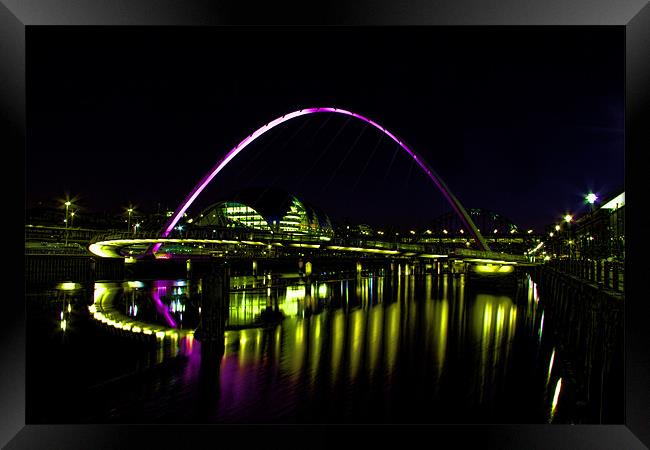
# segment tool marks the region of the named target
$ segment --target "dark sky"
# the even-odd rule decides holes
[[[26,167],[27,206],[64,197],[67,191],[85,211],[119,210],[132,201],[140,210],[156,211],[158,203],[173,210],[193,186],[221,156],[258,127],[283,114],[306,107],[333,106],[358,112],[383,124],[423,155],[465,206],[492,209],[523,227],[541,228],[567,211],[580,212],[583,197],[590,189],[602,195],[623,187],[624,27],[521,27],[217,28],[38,28],[28,28],[28,133]],[[326,210],[334,219],[418,227],[450,209],[432,182],[390,141],[362,123],[342,116],[318,115],[287,122],[252,144],[218,176],[190,211],[249,186],[271,186],[284,189]]]

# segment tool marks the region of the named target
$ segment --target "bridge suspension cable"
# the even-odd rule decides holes
[[[299,188],[307,177],[310,172],[315,168],[322,158],[327,152],[334,142],[343,131],[350,121],[352,117],[348,117],[348,118],[334,136],[325,147],[321,151],[316,159],[313,163],[309,170],[304,172],[302,176],[295,187]]]
[[[369,164],[383,139],[384,135],[385,134],[381,133],[379,138],[371,153],[371,155],[367,158],[365,163],[356,180],[350,192],[354,192],[356,188],[364,174]]]
[[[322,188],[320,191],[325,192],[335,177],[338,172],[341,168],[353,150],[356,146],[360,139],[364,134],[367,129],[367,123],[366,126],[363,127],[353,143],[348,149],[345,155],[340,161],[338,165]]]
[[[161,234],[164,239],[169,235],[185,212],[217,174],[240,152],[256,139],[271,129],[291,119],[305,115],[319,113],[332,113],[345,115],[359,119],[377,128],[394,141],[405,151],[409,154],[434,183],[443,194],[463,223],[473,236],[483,250],[489,250],[487,243],[478,230],[463,206],[448,188],[444,182],[435,172],[422,157],[409,147],[393,133],[374,121],[354,112],[330,107],[319,107],[302,109],[279,117],[259,128],[244,139],[224,156],[198,183],[181,203],[176,211],[165,225]],[[161,244],[157,244],[151,249],[151,253],[156,252]]]

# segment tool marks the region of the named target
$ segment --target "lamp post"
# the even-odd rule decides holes
[[[573,216],[569,214],[565,214],[564,219],[567,224],[567,242],[569,255],[569,259],[572,259],[572,248],[571,229],[570,225],[573,218]]]
[[[594,210],[595,208],[594,204],[598,200],[598,196],[592,192],[585,196],[585,199],[588,204],[590,209],[589,214],[589,221],[587,229],[589,236],[588,241],[589,241],[587,245],[589,249],[589,253],[593,258],[594,254],[593,243],[591,242],[593,239],[592,235],[594,226],[593,221]]]
[[[74,221],[75,211],[71,211],[70,214],[70,219],[71,221],[70,226],[73,227],[74,225]]]
[[[130,228],[131,215],[133,211],[133,208],[128,208],[128,217],[127,230],[129,230],[130,232],[131,226]]]
[[[65,202],[66,211],[65,216],[65,244],[67,247],[68,239],[68,215],[69,207],[71,206],[71,202],[69,200]]]
[[[590,211],[594,212],[593,211],[594,207],[594,203],[598,200],[598,196],[597,195],[593,193],[589,193],[586,197],[585,195],[585,199],[590,206]]]

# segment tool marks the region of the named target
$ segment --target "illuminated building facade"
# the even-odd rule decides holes
[[[625,255],[625,192],[620,192],[602,199],[599,206],[594,206],[590,212],[579,217],[574,224],[574,233],[572,237],[575,247],[575,256],[580,258],[595,259],[607,259],[617,261],[624,261]]]
[[[227,200],[214,203],[202,211],[194,220],[195,227],[227,227],[234,228],[241,227],[259,232],[280,233],[292,235],[332,235],[333,231],[330,219],[326,214],[317,208],[309,205],[292,195],[277,189],[248,189]]]

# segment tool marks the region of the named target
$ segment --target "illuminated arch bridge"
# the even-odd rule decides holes
[[[187,210],[218,173],[235,157],[251,143],[263,134],[277,126],[294,118],[306,115],[319,113],[342,114],[362,121],[372,126],[397,143],[401,149],[405,151],[433,182],[448,202],[468,233],[472,235],[480,250],[486,252],[490,250],[486,241],[478,230],[471,217],[443,181],[423,158],[393,133],[376,122],[357,113],[337,108],[321,107],[303,109],[281,116],[259,128],[243,140],[226,154],[196,185],[179,206],[164,227],[161,234],[147,250],[147,254],[155,254],[169,237],[182,217],[185,217]],[[300,215],[306,211],[294,203],[295,208],[283,216],[285,224],[281,218],[278,224],[266,222],[269,227],[276,226],[294,227],[294,231],[299,231],[303,223],[309,226],[316,222]],[[236,212],[244,214],[244,223],[265,227],[262,214],[244,203],[236,205],[225,206],[227,214],[227,208],[241,208]],[[104,256],[114,255],[119,254],[108,247],[121,247],[117,242],[107,242],[95,242],[90,248],[94,253]],[[374,249],[378,251],[399,252],[397,249],[386,250]],[[323,229],[327,229],[318,218],[318,224]]]

